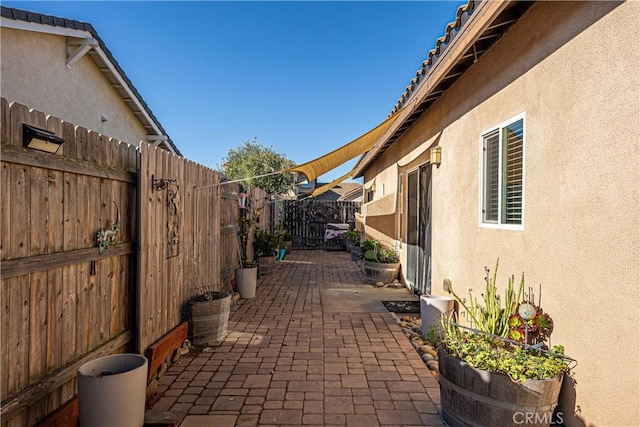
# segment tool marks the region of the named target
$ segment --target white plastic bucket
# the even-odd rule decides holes
[[[136,354],[118,354],[99,358],[81,365],[77,371],[79,415],[80,427],[142,427],[144,422],[146,391],[147,368],[148,362],[146,357]]]
[[[256,294],[258,267],[253,267],[249,268],[238,268],[235,270],[236,288],[242,299],[247,299],[254,298]]]
[[[420,303],[422,327],[422,332],[425,336],[427,334],[431,325],[435,325],[438,329],[441,322],[441,315],[454,309],[454,298],[449,296],[431,295],[426,295],[420,297]]]

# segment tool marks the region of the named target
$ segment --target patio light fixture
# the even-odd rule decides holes
[[[430,160],[430,164],[439,167],[441,163],[441,147],[439,146],[435,146],[429,150]]]
[[[23,146],[29,148],[49,153],[55,154],[58,150],[61,144],[64,143],[64,139],[58,136],[53,133],[27,124],[23,124]]]

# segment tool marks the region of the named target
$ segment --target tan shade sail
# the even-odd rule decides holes
[[[320,187],[315,189],[312,193],[312,196],[315,197],[322,194],[331,189],[337,185],[341,183],[350,177],[351,173],[351,171],[348,172],[348,173],[333,181]]]
[[[397,118],[402,109],[365,134],[345,145],[331,152],[320,157],[300,165],[285,170],[282,172],[301,172],[311,181],[331,170],[356,157],[371,149],[374,145],[384,134]]]

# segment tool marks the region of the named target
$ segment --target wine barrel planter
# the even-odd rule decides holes
[[[204,295],[200,295],[190,302],[190,308],[192,331],[192,342],[197,345],[206,345],[223,341],[226,336],[230,308],[231,294],[220,292],[210,292]]]
[[[376,282],[390,283],[399,277],[400,267],[400,263],[379,263],[368,261],[363,261],[363,271],[365,278],[368,283],[378,283]]]
[[[439,348],[438,352],[440,393],[443,419],[452,427],[521,426],[526,419],[526,426],[550,426],[562,383],[562,378],[543,380],[530,379],[523,383],[516,383],[507,376],[473,368]]]

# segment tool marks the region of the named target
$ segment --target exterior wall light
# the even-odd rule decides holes
[[[441,163],[441,147],[439,146],[435,146],[429,150],[430,160],[430,164],[439,167]]]
[[[58,150],[60,146],[64,141],[64,139],[49,131],[37,128],[27,124],[23,124],[23,146],[29,148],[41,151],[55,154]]]
[[[375,180],[374,180],[370,187],[370,189],[372,192],[376,192],[376,184]]]

